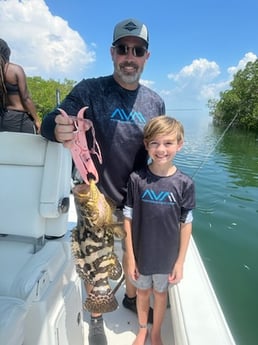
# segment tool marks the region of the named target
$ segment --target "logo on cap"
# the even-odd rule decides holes
[[[131,21],[129,22],[126,24],[125,24],[123,28],[126,30],[131,31],[135,30],[136,28],[137,30],[137,25]]]

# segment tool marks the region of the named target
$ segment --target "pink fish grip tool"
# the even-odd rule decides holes
[[[94,127],[92,121],[84,118],[84,112],[89,107],[83,107],[78,112],[77,116],[69,116],[63,109],[59,108],[58,109],[62,115],[62,116],[71,118],[74,121],[75,131],[74,130],[75,136],[74,141],[70,149],[74,163],[80,174],[83,180],[87,184],[89,184],[89,179],[94,178],[96,184],[99,180],[99,176],[91,156],[92,154],[96,155],[101,165],[102,163],[102,158],[100,148],[96,140]],[[93,140],[93,147],[89,150],[86,136],[86,132],[90,130]]]

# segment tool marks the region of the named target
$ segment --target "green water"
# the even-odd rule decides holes
[[[193,234],[211,281],[237,345],[258,345],[258,339],[258,135],[252,134],[230,129],[226,133],[213,127],[209,115],[194,111],[175,112],[171,111],[167,113],[177,118],[184,124],[186,141],[184,148],[177,157],[175,162],[178,167],[193,177],[196,185],[197,201],[197,207],[194,214]]]

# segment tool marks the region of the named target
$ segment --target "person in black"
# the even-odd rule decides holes
[[[143,143],[143,128],[147,121],[155,116],[165,114],[165,105],[163,99],[154,91],[139,83],[144,67],[150,55],[148,49],[149,37],[146,25],[135,19],[130,18],[118,23],[114,28],[112,45],[110,51],[114,67],[114,71],[112,75],[89,79],[85,79],[78,83],[59,106],[69,115],[76,116],[81,107],[88,106],[84,116],[93,122],[96,138],[101,150],[103,161],[101,165],[95,160],[95,164],[99,174],[99,181],[98,186],[102,193],[113,200],[118,209],[123,209],[126,196],[126,187],[129,176],[132,171],[146,164],[147,156]],[[73,119],[63,117],[57,108],[44,117],[41,128],[41,134],[50,140],[61,142],[67,147],[71,145],[74,135]],[[89,345],[107,345],[107,340],[104,332],[102,315],[92,314],[89,332]],[[122,305],[136,312],[136,289],[126,278],[126,294]],[[86,291],[90,291],[91,287],[86,286]],[[123,262],[127,262],[125,252]],[[123,268],[127,273],[127,267]]]
[[[129,277],[137,289],[137,306],[139,326],[139,331],[133,345],[144,345],[148,330],[147,325],[151,293],[154,295],[153,322],[151,333],[151,344],[163,345],[161,337],[161,328],[167,305],[167,291],[169,283],[174,284],[178,283],[183,277],[183,266],[192,230],[192,210],[195,206],[195,193],[193,180],[187,175],[177,169],[173,162],[174,157],[183,145],[184,135],[183,125],[175,119],[165,115],[151,119],[144,129],[144,143],[150,159],[149,165],[132,173],[129,180],[127,198],[124,209],[124,225],[126,233],[125,242],[128,262],[127,264]]]
[[[10,62],[9,60],[11,51],[7,43],[2,39],[0,39],[0,131],[21,132],[31,133],[32,134],[39,133],[40,129],[40,120],[37,114],[35,106],[29,94],[27,84],[25,72],[21,66]]]

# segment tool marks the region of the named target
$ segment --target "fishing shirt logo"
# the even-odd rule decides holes
[[[167,204],[171,205],[176,204],[176,201],[174,196],[172,192],[170,192],[162,191],[157,193],[154,191],[150,189],[146,189],[142,194],[141,196],[141,200],[144,202],[146,202],[156,204]]]
[[[111,120],[116,121],[126,122],[131,124],[132,123],[142,124],[145,125],[146,121],[142,113],[141,112],[133,111],[129,112],[131,113],[126,113],[124,109],[118,108],[116,108],[112,114],[111,116]]]

